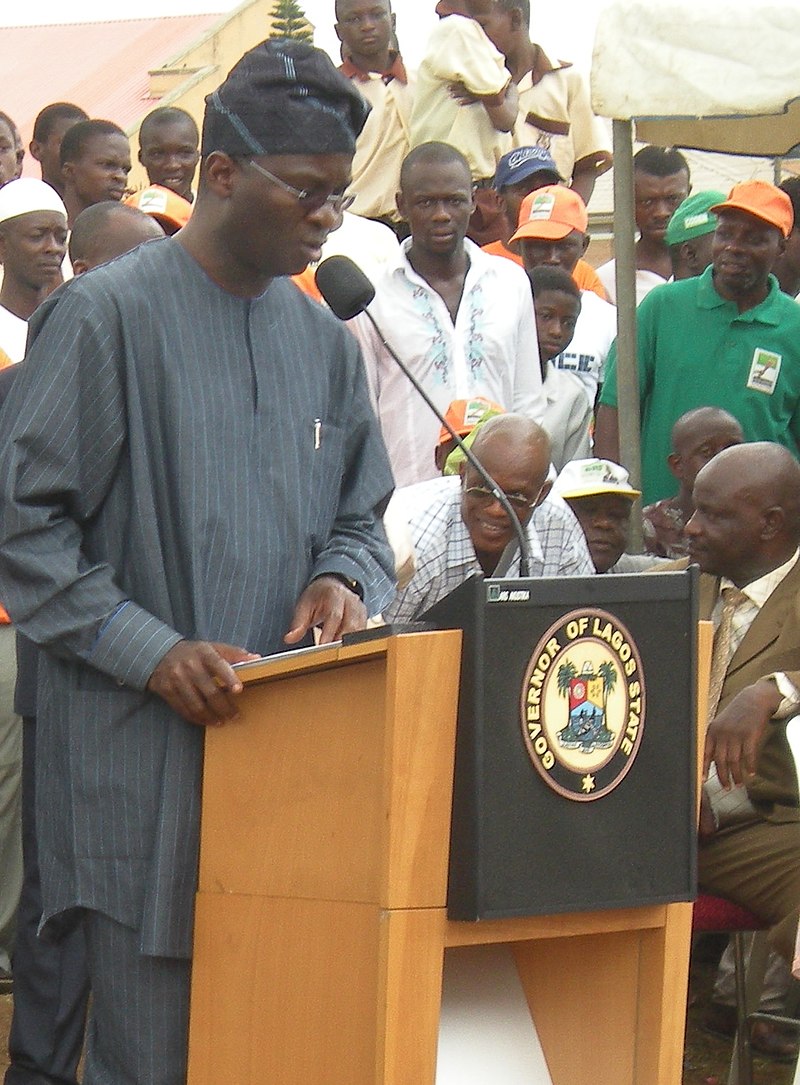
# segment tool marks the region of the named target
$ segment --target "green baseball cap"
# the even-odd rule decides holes
[[[720,199],[720,192],[710,190],[695,193],[689,196],[680,204],[671,217],[666,233],[666,242],[669,247],[715,231],[718,218],[709,209],[723,202],[725,198]]]

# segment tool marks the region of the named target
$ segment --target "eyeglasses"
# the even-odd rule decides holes
[[[269,181],[294,197],[302,208],[308,213],[320,210],[323,206],[330,206],[335,212],[342,212],[351,207],[355,199],[355,194],[324,194],[296,188],[279,178],[251,159],[248,159],[249,165]]]
[[[487,507],[497,500],[495,492],[485,486],[472,486],[465,489],[464,493],[471,498],[482,507]],[[523,514],[535,507],[539,494],[531,502],[526,496],[516,493],[505,493],[508,502],[518,514]]]

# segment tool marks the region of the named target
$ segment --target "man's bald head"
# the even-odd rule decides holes
[[[542,492],[550,466],[550,440],[540,425],[521,415],[505,414],[490,419],[481,426],[472,445],[472,451],[485,469],[514,506],[521,524],[526,525]],[[515,534],[508,516],[473,466],[466,463],[463,474],[462,519],[467,527],[480,564],[487,575],[492,575],[505,548]]]
[[[522,473],[528,474],[538,489],[546,479],[550,464],[551,449],[550,440],[545,430],[538,424],[525,416],[509,413],[492,418],[482,425],[473,442],[472,450],[488,472],[494,476],[491,464],[501,470],[512,464]]]
[[[107,201],[90,206],[82,211],[76,219],[69,241],[69,252],[74,272],[77,276],[129,251],[145,241],[164,236],[164,231],[154,218],[133,207],[113,201]]]
[[[674,424],[671,435],[672,451],[668,458],[670,469],[681,484],[681,491],[688,501],[698,472],[723,449],[743,443],[744,436],[741,426],[736,418],[720,407],[704,406],[685,413]]]
[[[800,466],[788,450],[775,443],[758,442],[733,446],[722,451],[697,474],[694,490],[695,512],[686,528],[691,553],[705,571],[728,577],[741,587],[782,565],[792,556],[800,540]]]

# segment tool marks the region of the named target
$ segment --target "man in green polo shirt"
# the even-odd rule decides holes
[[[684,412],[702,406],[717,406],[730,412],[741,424],[746,441],[774,441],[786,446],[796,457],[800,452],[800,306],[782,292],[770,272],[794,224],[790,198],[774,185],[758,180],[735,185],[727,200],[710,209],[718,214],[711,265],[701,276],[655,288],[636,310],[642,439],[642,490],[645,504],[673,495],[676,486],[667,466],[672,425]],[[610,353],[596,421],[595,455],[618,461],[616,343]]]

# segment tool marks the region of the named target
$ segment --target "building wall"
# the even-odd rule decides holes
[[[129,188],[137,190],[147,185],[146,173],[138,161],[138,133],[141,122],[148,113],[160,106],[176,106],[189,112],[201,130],[205,97],[216,89],[245,52],[269,36],[272,24],[271,13],[275,0],[246,0],[242,4],[186,49],[173,57],[161,68],[150,73],[151,98],[147,101],[137,122],[128,129],[131,145],[133,167],[129,176]]]

